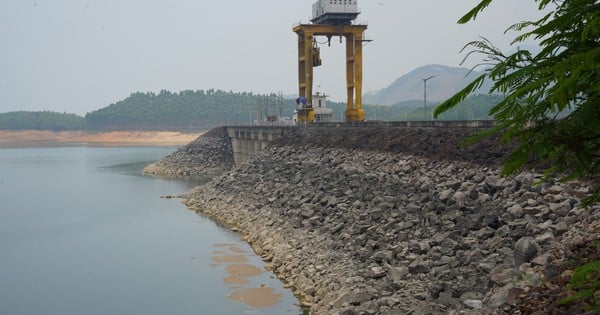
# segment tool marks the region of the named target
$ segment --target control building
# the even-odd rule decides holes
[[[311,21],[313,24],[344,25],[349,25],[359,14],[357,3],[357,0],[320,0],[313,4],[313,15]]]

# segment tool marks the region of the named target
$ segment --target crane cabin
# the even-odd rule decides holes
[[[357,4],[357,0],[320,0],[313,4],[313,15],[311,21],[314,24],[339,25],[348,25],[352,23],[360,13]]]

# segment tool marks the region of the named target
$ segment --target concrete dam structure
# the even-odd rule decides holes
[[[403,128],[433,128],[442,130],[447,128],[454,129],[471,129],[473,130],[492,127],[494,121],[406,121],[404,122],[376,122],[366,123],[362,122],[352,123],[344,123],[340,122],[311,124],[296,126],[285,126],[251,125],[229,126],[223,127],[231,140],[231,145],[235,163],[238,164],[247,161],[250,157],[263,150],[272,142],[278,140],[285,134],[295,131],[303,132],[306,134],[312,131],[320,131],[320,135],[313,136],[322,136],[342,130],[352,129],[356,132],[387,129],[391,130]]]
[[[231,145],[235,163],[239,164],[248,160],[250,157],[263,150],[269,145],[269,143],[278,139],[285,133],[295,127],[287,126],[228,126],[230,127],[225,127],[227,134],[231,140]]]

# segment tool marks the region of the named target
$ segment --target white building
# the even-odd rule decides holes
[[[331,122],[333,118],[333,109],[326,107],[327,103],[326,101],[327,95],[318,93],[313,96],[313,107],[315,114],[315,122]]]
[[[314,114],[314,122],[331,122],[333,119],[333,108],[326,108],[327,102],[327,95],[317,92],[317,94],[313,95],[311,108]],[[306,120],[306,117],[298,117],[301,115],[307,115],[306,110],[300,108],[294,111],[294,116],[293,120],[295,124]]]

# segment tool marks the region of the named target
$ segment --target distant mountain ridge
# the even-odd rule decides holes
[[[367,104],[392,105],[407,101],[418,100],[423,100],[424,96],[424,88],[423,79],[433,76],[433,78],[427,81],[427,100],[433,102],[440,102],[449,98],[462,89],[482,73],[477,71],[473,71],[469,73],[470,69],[459,67],[452,67],[440,65],[427,65],[415,69],[397,79],[387,87],[380,90],[366,93],[363,97],[363,103]],[[482,89],[482,93],[488,92],[490,85],[485,83]]]

